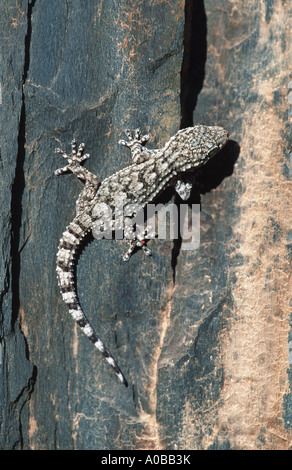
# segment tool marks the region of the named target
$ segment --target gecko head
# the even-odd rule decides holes
[[[183,171],[193,170],[203,165],[219,152],[229,139],[228,132],[222,127],[216,126],[196,125],[196,126],[181,130],[177,135],[178,139],[179,156],[176,162],[176,170]]]
[[[201,126],[206,129],[205,130],[207,138],[205,140],[206,153],[208,153],[211,157],[217,153],[227,142],[229,140],[229,136],[227,131],[222,127],[216,126]],[[208,149],[209,146],[209,151]]]
[[[193,131],[191,134],[191,140],[192,158],[199,163],[201,162],[203,164],[211,158],[221,150],[221,149],[227,142],[229,138],[228,133],[223,127],[215,126],[197,125],[199,126],[194,126]]]

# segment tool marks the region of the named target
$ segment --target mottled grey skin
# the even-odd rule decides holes
[[[124,208],[130,204],[137,204],[142,208],[153,201],[166,187],[172,185],[184,200],[190,195],[191,183],[184,183],[180,178],[181,174],[195,170],[209,161],[225,144],[228,140],[228,134],[222,127],[198,125],[178,131],[165,145],[162,149],[150,150],[144,147],[150,136],[141,136],[139,128],[133,132],[126,130],[128,141],[121,140],[119,143],[130,148],[134,164],[118,172],[107,178],[100,184],[97,177],[81,166],[82,162],[89,158],[88,154],[83,155],[84,143],[77,148],[76,141],[72,141],[72,154],[68,155],[60,149],[56,150],[69,162],[66,166],[54,172],[58,175],[70,171],[86,183],[76,203],[76,216],[66,229],[60,241],[57,256],[57,269],[58,282],[64,302],[66,303],[73,318],[94,345],[100,350],[123,384],[128,385],[125,378],[111,354],[93,330],[79,303],[74,282],[74,267],[76,251],[80,243],[88,232],[92,230],[95,222],[99,220],[100,216],[97,209],[100,204],[106,204],[114,211],[117,199],[122,196]],[[151,255],[150,250],[146,247],[142,238],[134,237],[129,242],[129,248],[123,259],[128,261],[136,247],[141,247],[146,255]]]

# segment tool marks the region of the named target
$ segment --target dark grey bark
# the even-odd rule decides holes
[[[286,0],[255,2],[221,1],[77,1],[1,1],[1,186],[0,190],[1,258],[1,303],[0,338],[1,342],[0,441],[1,449],[163,449],[290,448],[291,398],[288,369],[289,242],[289,161],[287,71],[290,58],[286,20],[290,9]],[[97,331],[117,359],[130,384],[125,390],[108,366],[73,324],[57,288],[55,265],[58,242],[66,226],[72,220],[81,183],[71,175],[57,177],[52,173],[64,163],[54,153],[55,146],[69,150],[72,137],[85,143],[91,158],[85,165],[101,179],[130,164],[130,155],[118,145],[123,129],[139,127],[153,136],[149,146],[158,147],[179,129],[196,123],[224,125],[232,137],[223,154],[200,172],[189,203],[201,203],[201,245],[196,251],[182,251],[180,241],[152,241],[153,258],[149,259],[137,252],[128,264],[121,261],[125,248],[122,242],[89,240],[78,260],[77,283],[80,302]],[[178,200],[170,191],[163,200]]]

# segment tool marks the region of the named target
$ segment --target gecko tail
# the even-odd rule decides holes
[[[93,329],[90,323],[85,316],[79,304],[77,303],[69,309],[69,312],[83,332],[100,352],[101,352],[106,360],[112,368],[121,382],[127,387],[128,385],[127,380],[126,380],[117,363],[110,352],[101,340],[96,334]]]
[[[75,316],[76,321],[80,328],[94,345],[103,355],[106,360],[113,369],[120,381],[127,387],[128,385],[127,380],[126,380],[117,363],[110,352],[101,340],[96,334],[93,329],[90,323],[85,316],[81,309],[79,305],[77,305],[75,310],[71,309],[69,311],[74,319]],[[76,319],[76,312],[79,317],[82,313],[82,318]]]
[[[86,231],[77,216],[64,233],[62,238],[61,238],[57,255],[57,266],[56,268],[59,286],[63,300],[67,306],[72,317],[76,322],[84,333],[94,345],[103,355],[106,360],[112,368],[121,382],[127,387],[128,384],[117,363],[109,351],[94,331],[90,323],[86,317],[79,303],[76,291],[73,272],[74,272],[74,263],[75,253],[81,240],[85,235]]]

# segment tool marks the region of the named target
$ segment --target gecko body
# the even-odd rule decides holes
[[[79,302],[74,281],[75,263],[78,248],[87,233],[93,230],[94,226],[101,216],[97,209],[105,204],[113,211],[118,197],[122,195],[124,207],[128,208],[135,204],[142,208],[153,201],[168,186],[174,187],[182,199],[188,199],[191,188],[191,183],[186,183],[180,178],[184,173],[194,171],[212,158],[225,144],[228,140],[228,134],[222,127],[198,125],[178,131],[161,149],[148,150],[145,145],[150,136],[141,136],[139,128],[134,131],[125,130],[129,141],[121,140],[120,144],[130,148],[133,164],[121,170],[99,183],[98,178],[80,164],[90,157],[84,153],[84,144],[77,145],[76,141],[72,140],[72,151],[70,156],[58,148],[56,152],[62,155],[67,161],[67,165],[55,171],[57,175],[70,171],[86,183],[76,203],[76,215],[63,234],[58,247],[56,268],[59,286],[63,300],[66,304],[71,315],[88,338],[102,354],[114,370],[121,382],[127,387],[127,381],[110,352],[94,331],[89,321],[86,317]],[[123,258],[128,261],[136,248],[141,248],[146,255],[151,255],[150,249],[146,246],[143,235],[137,236],[132,236],[129,241],[129,248]]]

